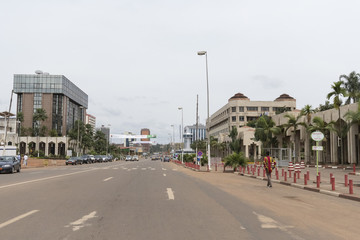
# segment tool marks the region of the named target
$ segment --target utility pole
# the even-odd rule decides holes
[[[196,112],[196,128],[195,135],[196,151],[196,160],[198,156],[197,157],[198,153],[198,141],[197,143],[198,139],[198,95],[197,93],[197,97]],[[199,164],[200,166],[200,162],[199,160]]]

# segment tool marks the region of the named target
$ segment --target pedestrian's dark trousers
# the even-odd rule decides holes
[[[271,172],[268,170],[266,170],[267,180],[268,180],[267,185],[268,187],[272,187],[271,178]]]

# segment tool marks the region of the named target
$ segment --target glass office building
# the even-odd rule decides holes
[[[59,135],[66,135],[69,130],[73,128],[76,120],[80,120],[84,122],[85,111],[88,107],[88,95],[63,75],[52,75],[44,73],[39,74],[15,74],[13,88],[18,97],[17,104],[17,112],[22,112],[24,116],[23,127],[33,127],[34,125],[32,120],[33,114],[37,109],[41,108],[46,111],[48,118],[43,124],[49,130],[56,130]]]

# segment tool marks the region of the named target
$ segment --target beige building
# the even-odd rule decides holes
[[[227,104],[213,114],[211,116],[207,123],[207,129],[209,129],[209,135],[217,138],[219,142],[228,142],[232,140],[228,136],[233,126],[237,128],[239,135],[242,140],[243,150],[245,153],[246,157],[255,158],[255,159],[259,156],[260,148],[260,142],[253,141],[254,135],[254,129],[245,126],[250,121],[256,120],[263,115],[274,116],[276,112],[284,108],[290,111],[296,109],[296,100],[292,97],[286,94],[281,95],[273,101],[252,101],[247,97],[241,93],[238,93],[229,99]]]
[[[352,124],[343,116],[349,111],[357,112],[358,108],[358,103],[346,105],[340,107],[340,112],[341,120],[344,127],[347,123],[350,126],[346,136],[341,143],[340,139],[334,131],[328,131],[324,132],[325,137],[323,141],[320,142],[320,146],[323,146],[323,151],[319,151],[319,160],[321,164],[340,164],[340,146],[343,145],[343,154],[344,158],[343,160],[344,164],[358,164],[360,156],[360,148],[359,131],[360,129],[358,124]],[[285,136],[278,136],[279,145],[286,145],[286,147],[290,147],[290,142],[294,142],[295,137],[295,152],[292,153],[296,162],[303,160],[307,163],[315,164],[316,160],[316,152],[311,149],[317,143],[311,140],[311,133],[307,132],[305,127],[299,126],[297,130],[293,134],[293,129],[290,128],[285,134]],[[311,115],[311,123],[314,117],[319,117],[327,124],[332,121],[337,122],[339,119],[339,113],[337,109],[332,109],[315,113]],[[283,113],[272,117],[276,125],[279,126],[286,123],[288,119],[284,117],[285,113]],[[288,113],[297,116],[301,113],[297,110]],[[298,122],[307,122],[305,116],[302,116]]]

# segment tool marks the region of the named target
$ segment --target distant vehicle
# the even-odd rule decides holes
[[[132,160],[135,161],[139,161],[139,157],[137,155],[133,155]]]
[[[0,172],[3,173],[10,172],[8,173],[20,172],[21,168],[21,164],[19,160],[18,160],[16,156],[0,156]]]
[[[71,165],[69,164],[74,165],[80,164],[80,166],[83,162],[81,158],[77,157],[71,157],[70,159],[66,160],[66,165]]]
[[[163,162],[170,162],[170,157],[169,156],[165,156]]]
[[[95,155],[94,158],[95,158],[95,162],[99,162],[99,163],[103,162],[103,158],[102,155]]]
[[[127,161],[132,161],[132,157],[129,155],[127,155],[125,159]]]

